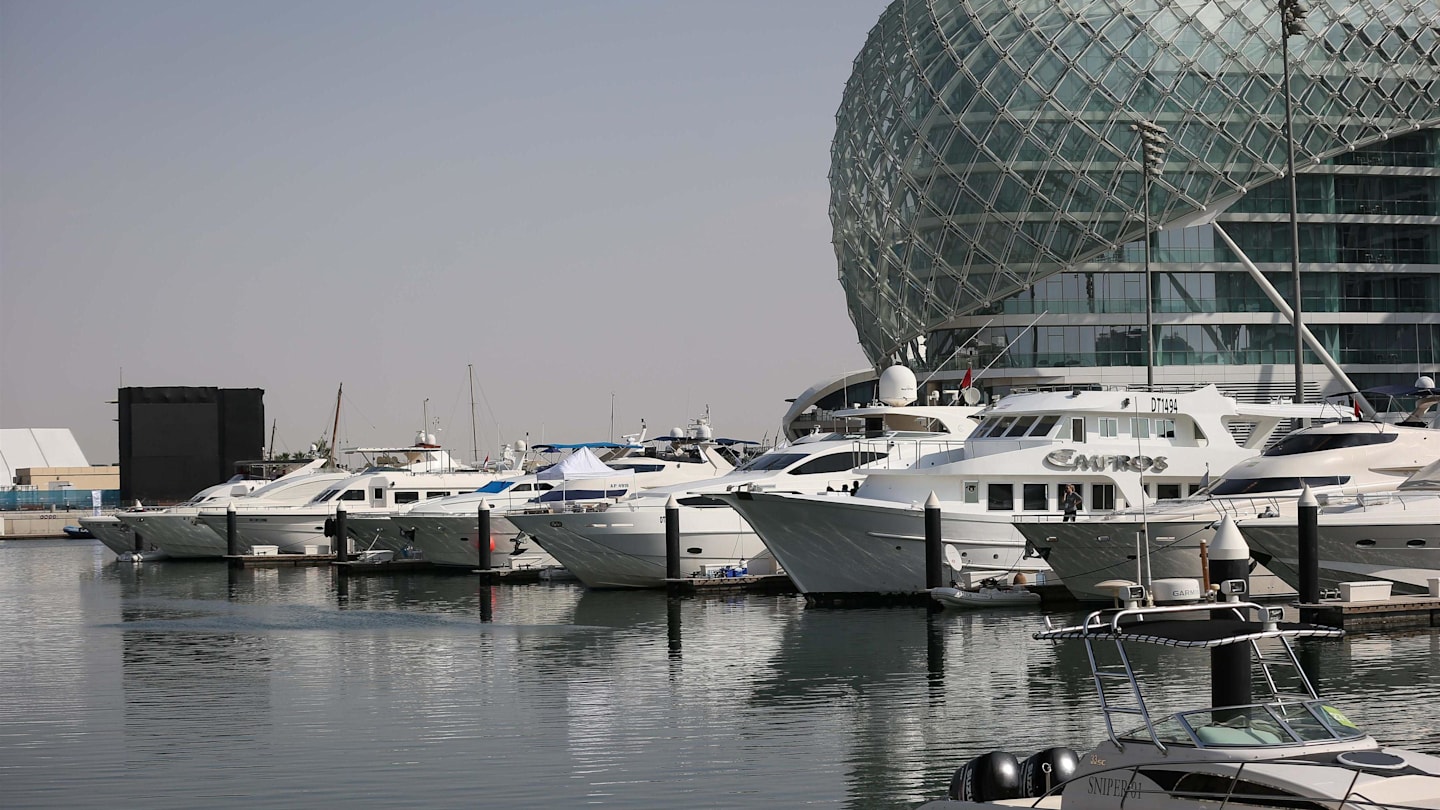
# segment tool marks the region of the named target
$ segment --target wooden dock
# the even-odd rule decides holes
[[[1318,603],[1298,603],[1297,608],[1313,610],[1315,623],[1350,630],[1382,630],[1433,627],[1440,626],[1440,598],[1416,595],[1397,595],[1384,600],[1360,601],[1323,600]]]

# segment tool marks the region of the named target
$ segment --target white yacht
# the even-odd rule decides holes
[[[1335,589],[1342,581],[1381,580],[1390,582],[1397,593],[1427,594],[1429,580],[1440,576],[1440,459],[1409,477],[1392,490],[1328,496],[1318,515],[1318,551],[1320,588]],[[1298,530],[1294,508],[1279,516],[1242,519],[1237,524],[1255,557],[1294,588],[1299,588],[1298,555]]]
[[[886,467],[906,467],[922,457],[936,464],[959,457],[980,408],[965,406],[913,406],[877,404],[871,407],[837,412],[836,416],[852,420],[861,429],[853,434],[824,434],[804,437],[791,445],[769,451],[724,476],[707,481],[657,488],[617,502],[576,513],[511,516],[516,525],[535,536],[564,566],[591,588],[662,587],[666,574],[664,509],[672,494],[677,500],[683,575],[729,567],[759,569],[752,561],[769,556],[760,538],[743,517],[715,496],[739,490],[820,493],[822,497],[849,498],[867,472]],[[907,394],[891,394],[891,382],[882,377],[882,397],[899,404],[913,399],[913,374]]]
[[[734,469],[722,444],[712,439],[707,423],[697,422],[686,435],[664,440],[670,447],[646,449],[645,454],[588,463],[583,467],[571,463],[576,453],[533,477],[534,492],[521,491],[530,481],[518,478],[511,487],[498,482],[472,495],[447,499],[394,518],[395,523],[412,527],[416,545],[427,559],[441,565],[475,566],[477,561],[478,504],[483,500],[492,504],[491,531],[492,562],[497,567],[542,567],[566,564],[544,540],[540,540],[535,528],[522,525],[529,515],[539,515],[545,524],[602,511],[620,499],[636,496],[653,488],[679,487],[725,475]]]
[[[1301,666],[1290,639],[1339,637],[1343,631],[1312,625],[1280,622],[1280,607],[1265,608],[1252,602],[1225,602],[1184,606],[1097,611],[1076,626],[1043,630],[1034,636],[1043,640],[1079,640],[1085,644],[1106,736],[1084,756],[1067,747],[1048,748],[1021,761],[1004,750],[979,755],[956,771],[946,799],[923,804],[918,810],[1014,810],[1021,807],[1054,810],[1168,810],[1294,808],[1345,810],[1417,810],[1440,807],[1440,756],[1383,746],[1331,702],[1321,699]],[[1152,713],[1150,706],[1166,700],[1167,690],[1142,685],[1150,674],[1132,645],[1159,645],[1183,656],[1185,650],[1212,650],[1212,662],[1224,662],[1227,650],[1238,667],[1229,676],[1256,681],[1259,701],[1254,701],[1248,688],[1227,700],[1225,691],[1210,690],[1213,704],[1167,714]],[[1195,693],[1181,685],[1168,695]]]
[[[807,594],[916,593],[925,590],[924,504],[933,491],[940,502],[947,579],[1004,578],[1050,572],[1044,559],[1027,554],[1025,541],[1013,524],[1020,516],[1059,513],[1066,488],[1072,486],[1081,497],[1078,511],[1094,514],[1137,505],[1155,497],[1177,497],[1197,489],[1210,466],[1227,467],[1258,452],[1267,436],[1295,413],[1292,406],[1244,405],[1209,386],[1183,393],[1127,390],[1067,390],[1012,393],[991,407],[966,443],[962,459],[923,459],[909,469],[871,471],[853,496],[744,491],[718,495],[747,519],[801,591]],[[1244,443],[1236,440],[1230,429],[1249,435]]]
[[[244,496],[269,483],[269,480],[248,478],[238,475],[228,481],[202,490],[180,504],[160,509],[142,508],[117,512],[113,516],[123,527],[123,534],[129,538],[130,546],[124,551],[109,546],[127,561],[152,561],[186,555],[173,553],[164,547],[166,516],[183,516],[185,520],[191,520],[202,504],[226,502]],[[114,530],[97,523],[96,527],[106,534],[114,536]],[[82,524],[96,533],[94,529],[82,519]],[[137,544],[141,550],[136,552]]]
[[[224,517],[229,508],[256,510],[275,507],[283,508],[303,504],[332,484],[350,478],[351,472],[323,468],[327,460],[319,459],[304,467],[242,494],[236,488],[193,503],[179,505],[159,512],[122,513],[121,519],[158,548],[167,558],[216,558],[224,556],[228,550],[227,527]],[[217,526],[208,525],[200,519],[201,510],[218,511],[222,517]],[[241,539],[242,554],[251,551]]]
[[[1205,491],[1192,496],[1068,523],[1046,518],[1015,523],[1037,553],[1046,559],[1076,598],[1085,601],[1108,601],[1114,597],[1110,584],[1121,580],[1142,583],[1177,577],[1197,577],[1202,570],[1201,543],[1211,543],[1218,520],[1227,515],[1236,520],[1259,515],[1292,515],[1303,483],[1323,498],[1353,497],[1361,493],[1394,489],[1403,479],[1440,455],[1440,430],[1403,424],[1346,421],[1306,428],[1290,433],[1260,455],[1235,464]],[[1277,578],[1272,570],[1252,573],[1252,594],[1282,596],[1294,588]]]
[[[332,542],[326,535],[328,521],[332,521],[338,508],[344,508],[348,515],[390,511],[401,505],[472,491],[495,479],[522,475],[522,470],[482,470],[460,465],[427,436],[422,436],[414,446],[399,448],[365,448],[349,451],[379,458],[386,457],[404,461],[400,466],[374,466],[333,483],[302,505],[288,506],[234,504],[240,541],[248,546],[274,545],[283,553],[305,553],[308,547],[330,547]],[[227,516],[225,509],[202,509],[198,518],[217,533],[224,533]]]

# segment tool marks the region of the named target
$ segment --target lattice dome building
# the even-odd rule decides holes
[[[999,390],[1025,382],[1145,382],[1147,323],[1151,323],[1157,384],[1226,379],[1259,395],[1292,393],[1295,332],[1255,274],[1293,301],[1291,232],[1280,10],[1275,3],[1203,0],[895,0],[870,33],[843,94],[832,151],[831,212],[839,276],[863,350],[877,369],[898,361],[951,383],[972,366]],[[1288,41],[1305,323],[1358,385],[1406,381],[1440,361],[1440,5],[1434,0],[1317,0]],[[1160,127],[1166,140],[1151,183],[1145,184],[1140,122]],[[1307,396],[1338,386],[1307,352]],[[1143,270],[1148,231],[1152,272]]]

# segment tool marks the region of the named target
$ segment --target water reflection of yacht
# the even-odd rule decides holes
[[[1107,602],[1113,595],[1098,583],[1119,578],[1140,582],[1177,577],[1196,577],[1201,571],[1200,544],[1212,542],[1217,522],[1224,517],[1287,516],[1293,528],[1294,505],[1304,483],[1321,498],[1353,497],[1359,493],[1392,489],[1403,479],[1440,455],[1440,432],[1432,428],[1374,422],[1340,422],[1303,429],[1287,435],[1259,456],[1235,464],[1205,492],[1186,498],[1069,523],[1050,520],[1017,522],[1016,527],[1049,562],[1077,599]],[[1271,592],[1286,590],[1269,576]],[[1265,591],[1258,582],[1253,592],[1262,595]]]
[[[934,465],[958,456],[975,423],[970,418],[981,409],[965,406],[907,406],[914,397],[914,377],[905,368],[891,367],[881,379],[881,398],[893,403],[837,412],[836,417],[850,422],[858,428],[852,432],[811,435],[760,456],[721,477],[679,485],[658,487],[619,502],[569,514],[538,514],[511,517],[516,526],[534,535],[564,566],[590,587],[611,588],[655,587],[663,585],[666,570],[665,525],[667,501],[675,497],[679,520],[682,573],[687,575],[711,567],[746,567],[766,549],[748,522],[714,495],[737,490],[819,492],[847,498],[867,473],[880,468],[905,468],[924,458]]]
[[[1397,593],[1427,593],[1430,578],[1440,577],[1440,459],[1410,476],[1392,490],[1365,492],[1353,495],[1328,497],[1318,516],[1318,551],[1320,587],[1335,588],[1343,581],[1380,580],[1390,582]],[[1298,527],[1294,508],[1276,516],[1251,518],[1237,522],[1256,559],[1261,560],[1292,587],[1299,587],[1298,556]],[[1431,449],[1440,458],[1440,447]]]
[[[1092,613],[1079,625],[1036,633],[1039,639],[1084,641],[1108,738],[1082,757],[1063,747],[1046,749],[1020,765],[1008,752],[978,756],[960,770],[951,784],[950,801],[929,802],[923,808],[968,810],[1034,807],[1056,810],[1144,810],[1181,807],[1398,809],[1440,808],[1440,757],[1380,745],[1335,707],[1319,698],[1289,642],[1292,638],[1341,636],[1341,630],[1278,622],[1278,608],[1267,609],[1252,603],[1235,602],[1166,608],[1133,608]],[[1153,697],[1126,652],[1138,644],[1197,649],[1250,647],[1243,676],[1248,681],[1255,662],[1270,693],[1259,703],[1250,702],[1250,688],[1220,687],[1218,701],[1230,693],[1245,701],[1164,715],[1150,713]]]
[[[1073,390],[1012,393],[986,411],[982,422],[968,438],[963,458],[898,470],[876,470],[867,475],[855,496],[844,496],[740,491],[716,496],[733,505],[754,527],[800,590],[808,594],[915,593],[925,589],[923,505],[932,492],[939,498],[946,559],[959,559],[961,570],[990,578],[1050,571],[1044,559],[1027,554],[1025,540],[1012,524],[1019,518],[1063,511],[1068,486],[1077,492],[1080,512],[1104,513],[1159,497],[1176,497],[1198,488],[1211,465],[1223,468],[1257,453],[1273,430],[1297,414],[1319,415],[1319,408],[1243,404],[1208,386],[1189,392],[1145,392],[1129,390]],[[1242,444],[1233,437],[1232,427],[1249,435]]]

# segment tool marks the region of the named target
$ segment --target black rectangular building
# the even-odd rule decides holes
[[[263,389],[221,389],[213,387],[129,387],[119,389],[119,439],[121,503],[127,505],[138,499],[147,505],[181,502],[202,489],[223,482],[236,474],[235,462],[262,458],[264,446]]]

